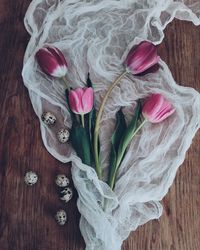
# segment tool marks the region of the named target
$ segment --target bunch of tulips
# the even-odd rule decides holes
[[[105,105],[113,89],[122,79],[127,74],[131,74],[141,76],[147,73],[155,71],[158,67],[160,58],[157,54],[157,47],[148,41],[144,41],[139,44],[130,50],[124,62],[124,70],[109,87],[101,103],[99,110],[96,110],[94,99],[94,92],[92,83],[88,74],[87,82],[85,87],[73,89],[67,85],[66,93],[67,105],[70,112],[73,123],[70,135],[70,139],[72,146],[84,164],[95,167],[99,179],[103,178],[101,163],[99,133],[101,121]],[[168,117],[173,114],[175,110],[170,102],[162,95],[158,93],[153,93],[144,100],[145,101],[138,100],[131,122],[127,125],[121,108],[116,115],[116,125],[110,140],[111,149],[110,150],[110,160],[108,182],[109,185],[113,190],[115,185],[118,171],[125,155],[128,146],[135,135],[142,128],[146,122],[157,123],[161,122]],[[58,48],[47,46],[38,50],[36,54],[36,58],[42,70],[50,76],[62,79],[66,84],[67,82],[66,76],[69,66],[63,54]]]

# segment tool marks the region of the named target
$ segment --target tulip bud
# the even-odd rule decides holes
[[[152,67],[157,64],[160,58],[157,54],[157,51],[156,46],[151,43],[147,41],[143,41],[138,45],[137,46],[132,48],[128,54],[126,59],[124,63],[126,67],[127,71],[129,71],[133,74],[135,75],[140,74],[144,72]]]
[[[93,90],[90,86],[89,88],[79,88],[69,91],[69,93],[68,98],[70,107],[72,111],[73,112],[77,114],[83,115],[90,112],[92,110],[93,106],[94,96]]]
[[[162,121],[171,115],[175,112],[175,109],[173,108],[171,103],[165,99],[163,95],[159,94],[152,94],[147,100],[144,104],[142,109],[142,113],[144,117],[144,118],[152,123],[158,123]]]
[[[68,66],[64,56],[60,50],[58,48],[54,47],[51,47],[47,46],[49,47],[44,47],[38,50],[36,54],[36,58],[42,70],[47,74],[51,76],[60,78],[65,76],[67,72],[67,68]]]

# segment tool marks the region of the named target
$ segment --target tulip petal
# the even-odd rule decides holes
[[[149,60],[148,57],[144,60],[140,67],[139,66],[135,72],[135,74],[140,74],[140,73],[145,71],[153,66],[159,62],[160,58],[159,56],[155,56],[157,57],[153,57],[152,60]]]
[[[165,101],[165,104],[164,102],[163,107],[161,111],[159,112],[158,113],[155,119],[158,121],[156,122],[160,122],[162,121],[175,112],[175,111],[174,107],[173,109],[171,103],[167,101]]]
[[[79,109],[81,111],[79,111],[82,115],[84,112],[84,108],[82,104],[82,97],[84,93],[84,89],[82,88],[76,88],[75,90],[79,100],[80,103],[79,106],[80,104]]]
[[[54,69],[51,74],[52,76],[61,78],[62,77],[66,75],[67,71],[66,67],[62,66],[56,66],[58,67]]]
[[[145,103],[144,103],[142,111],[144,117],[148,120],[153,123],[158,123],[162,121],[168,117],[175,112],[175,110],[172,106],[172,105],[169,101],[165,100],[164,96],[163,96],[160,94],[155,94],[151,95]]]
[[[47,47],[47,48],[52,54],[56,59],[59,65],[65,65],[67,68],[67,63],[65,58],[63,54],[58,48],[54,47]]]
[[[129,70],[134,74],[140,74],[144,72],[150,68],[151,67],[158,63],[160,58],[159,57],[157,54],[157,50],[155,45],[147,41],[143,41],[138,45],[137,46],[132,48],[128,54],[128,55],[124,63],[128,69]]]
[[[156,121],[155,119],[152,123],[157,123],[161,122],[170,116],[175,112],[175,109],[173,109],[169,111],[162,116],[161,115],[159,119],[158,117]]]
[[[154,73],[158,71],[160,67],[159,63],[158,63],[156,64],[155,64],[146,70],[141,73],[135,74],[135,75],[139,76],[143,76],[150,73]],[[160,57],[159,58],[160,60]]]
[[[164,97],[162,95],[158,94],[154,94],[150,96],[144,104],[143,107],[143,111],[142,111],[144,115],[144,116],[148,117],[149,120],[150,118],[155,116],[162,106],[164,102]]]
[[[69,101],[70,107],[73,112],[77,114],[82,113],[82,107],[79,96],[78,95],[76,91],[77,90],[71,90],[69,93]]]
[[[36,57],[39,64],[42,70],[47,74],[51,75],[52,72],[56,69],[58,65],[57,62],[50,52],[45,48],[40,49],[36,54]]]
[[[93,90],[90,86],[89,88],[86,88],[84,93],[82,97],[82,104],[84,112],[84,113],[88,113],[92,110],[93,106],[94,95]]]

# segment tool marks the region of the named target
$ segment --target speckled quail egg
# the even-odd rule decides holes
[[[26,173],[24,179],[25,183],[30,186],[34,185],[38,181],[38,177],[36,173],[32,171],[30,171]]]
[[[41,115],[43,116],[41,117],[43,122],[47,125],[54,125],[56,121],[56,119],[55,115],[50,112],[45,112]]]
[[[55,218],[58,224],[62,226],[65,225],[65,224],[67,220],[67,215],[65,211],[61,209],[59,210],[58,210],[55,216]]]
[[[68,187],[64,188],[60,193],[60,199],[66,203],[70,200],[71,200],[73,195],[73,191],[72,188]]]
[[[61,143],[64,143],[68,141],[70,134],[68,130],[66,129],[61,129],[58,133],[57,135],[58,139]]]
[[[56,185],[60,187],[67,187],[68,186],[70,182],[68,178],[67,179],[66,175],[62,174],[60,174],[56,176],[55,181]]]

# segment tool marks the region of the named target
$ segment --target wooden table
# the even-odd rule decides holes
[[[70,176],[70,167],[65,166],[49,155],[43,145],[40,134],[39,123],[30,102],[27,90],[24,86],[21,75],[23,56],[29,37],[23,26],[23,18],[30,1],[26,0],[1,0],[0,7],[0,26],[1,30],[0,45],[0,109],[0,228],[0,250],[84,250],[84,242],[79,231],[79,214],[76,207],[76,197],[66,205],[69,220],[65,227],[58,226],[52,216],[60,208],[64,205],[59,201],[54,183],[55,176],[59,173],[65,173]],[[163,201],[164,211],[162,217],[158,220],[152,221],[141,227],[130,235],[129,239],[124,242],[122,250],[198,250],[200,245],[200,183],[199,179],[200,173],[200,133],[197,133],[184,162],[177,174],[175,181],[168,194]],[[176,81],[185,86],[190,86],[200,91],[200,29],[187,22],[174,21],[166,29],[166,36],[159,50],[160,55],[168,64]],[[34,170],[39,174],[38,184],[32,187],[25,186],[23,178],[27,170]]]

